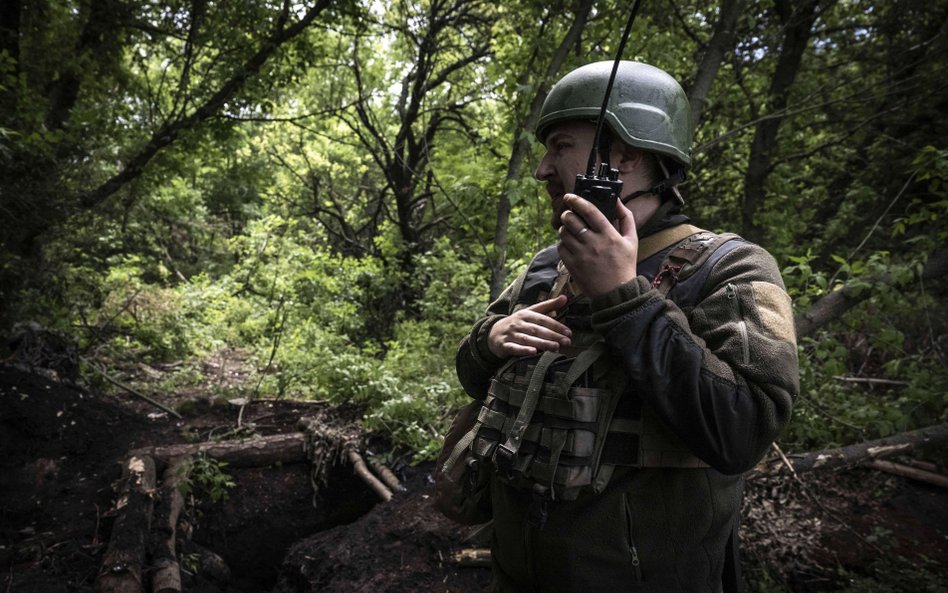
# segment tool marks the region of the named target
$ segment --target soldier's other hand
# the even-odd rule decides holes
[[[637,273],[636,259],[638,248],[638,238],[633,214],[617,199],[617,228],[590,202],[574,194],[566,194],[564,201],[567,209],[561,216],[562,225],[559,230],[560,243],[558,253],[575,281],[586,295],[592,298],[605,294],[636,277]]]
[[[567,298],[564,294],[553,299],[549,299],[520,310],[500,320],[493,325],[488,336],[488,347],[495,356],[502,358],[534,355],[541,351],[555,351],[570,344],[571,333],[568,327],[550,317],[550,313],[566,306]]]

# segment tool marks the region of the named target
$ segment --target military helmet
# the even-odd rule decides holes
[[[616,137],[631,146],[667,156],[686,168],[691,165],[691,146],[693,137],[690,104],[683,90],[676,80],[661,69],[640,62],[620,61],[604,119]],[[602,61],[585,65],[570,72],[552,87],[543,104],[536,130],[536,137],[543,143],[553,125],[562,121],[578,119],[596,121],[602,108],[603,98],[614,62]]]

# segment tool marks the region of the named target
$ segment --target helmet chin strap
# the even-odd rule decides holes
[[[662,157],[658,157],[660,166],[665,178],[646,190],[639,190],[622,199],[623,205],[643,195],[655,195],[661,197],[661,204],[645,222],[638,229],[639,237],[649,234],[657,224],[671,212],[684,204],[684,200],[676,187],[687,178],[684,169],[678,165],[673,173],[669,173],[668,167]]]

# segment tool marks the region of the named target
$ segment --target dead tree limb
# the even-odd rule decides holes
[[[105,371],[87,359],[84,359],[87,364],[109,382],[136,397],[174,416],[181,420],[181,415],[174,410],[126,385],[112,377]]]
[[[145,591],[142,569],[145,557],[145,548],[151,522],[156,481],[154,460],[148,456],[131,455],[126,462],[120,497],[116,505],[118,515],[113,526],[108,546],[95,585],[97,593],[141,593]]]
[[[905,387],[909,385],[909,383],[905,381],[893,380],[877,378],[848,377],[844,376],[834,376],[833,379],[841,382],[848,383],[863,384],[872,387],[876,386],[897,387]]]
[[[827,449],[800,455],[789,455],[793,470],[798,473],[819,469],[835,469],[852,466],[871,460],[909,451],[919,446],[948,443],[948,423],[905,432],[879,439],[838,448]],[[779,460],[762,464],[747,474],[747,479],[752,479],[757,476],[777,473],[783,465],[782,461]]]
[[[180,568],[177,561],[176,545],[177,525],[180,513],[184,505],[184,498],[179,488],[183,473],[190,460],[188,457],[175,457],[169,463],[164,473],[155,512],[154,527],[151,534],[149,547],[152,560],[151,593],[181,593],[182,589]]]
[[[380,499],[387,502],[392,498],[392,492],[368,470],[365,462],[360,454],[353,448],[348,448],[346,452],[348,458],[357,476],[359,476]]]
[[[460,550],[451,556],[452,562],[462,567],[491,567],[491,553],[490,549],[484,548],[470,548]]]
[[[933,472],[905,465],[883,460],[873,460],[864,464],[874,469],[920,481],[944,488],[948,488],[948,476]]]
[[[393,492],[400,492],[406,490],[400,481],[390,469],[373,457],[370,456],[367,462],[369,467],[376,476]]]
[[[237,467],[260,467],[279,462],[286,463],[306,462],[307,458],[304,450],[305,434],[298,432],[231,441],[182,444],[143,448],[132,452],[149,455],[164,462],[168,462],[175,457],[186,456],[205,455]]]
[[[883,273],[878,275],[865,278],[858,287],[848,285],[830,293],[816,301],[808,310],[799,314],[795,318],[797,337],[803,337],[811,334],[824,325],[838,318],[847,311],[872,295],[872,291],[866,288],[865,284],[893,284],[893,274]],[[941,278],[948,275],[948,250],[942,250],[931,255],[918,277],[923,280]]]

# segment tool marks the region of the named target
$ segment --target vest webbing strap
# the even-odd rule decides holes
[[[527,275],[533,264],[540,255],[542,251],[534,256],[520,275],[515,280],[511,287],[508,305],[508,314],[512,314],[522,291]]]
[[[572,386],[593,364],[606,350],[605,342],[598,341],[589,348],[581,352],[576,358],[568,370],[564,379],[561,384],[564,390],[564,395]]]
[[[704,230],[689,224],[676,225],[676,226],[664,229],[639,240],[637,259],[637,263],[640,263],[646,259],[667,248],[678,243],[684,239]]]
[[[449,457],[442,466],[442,472],[449,480],[451,476],[451,470],[455,465],[470,448],[476,437],[479,428],[476,422],[470,430],[463,435],[456,444]]]
[[[562,357],[558,352],[546,351],[540,358],[530,379],[528,388],[522,405],[505,443],[497,447],[496,456],[498,467],[509,471],[522,441],[525,431],[531,420],[540,397],[547,370],[555,360]]]

